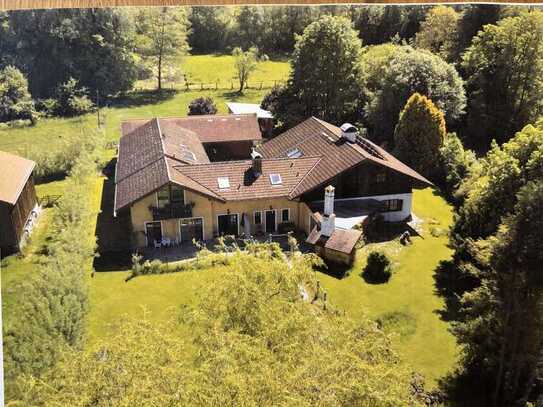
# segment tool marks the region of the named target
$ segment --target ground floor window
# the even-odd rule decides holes
[[[238,236],[238,225],[239,223],[238,214],[226,214],[224,215],[218,215],[218,231],[219,235],[233,235]]]
[[[401,211],[403,206],[403,200],[399,199],[392,199],[390,200],[386,200],[382,201],[382,211],[386,212],[397,211]]]
[[[145,228],[146,242],[148,247],[153,247],[156,241],[158,243],[162,241],[162,227],[161,222],[145,222]]]
[[[257,225],[261,225],[262,223],[262,212],[260,211],[255,211],[254,214],[254,224]]]
[[[288,208],[286,209],[282,209],[281,212],[281,221],[284,222],[288,222],[290,219],[289,213],[289,209]]]
[[[187,218],[180,220],[180,235],[182,243],[191,242],[194,240],[199,241],[204,240],[203,231],[203,218]]]

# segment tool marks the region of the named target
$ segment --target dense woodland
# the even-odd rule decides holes
[[[292,66],[288,80],[265,95],[261,106],[274,112],[279,132],[312,115],[337,124],[348,121],[433,181],[457,210],[449,240],[455,255],[436,272],[437,285],[446,298],[454,333],[463,350],[457,370],[441,381],[439,397],[467,405],[522,406],[542,399],[543,385],[543,120],[543,13],[538,8],[469,5],[461,6],[376,6],[278,7],[58,10],[1,13],[0,23],[0,122],[36,125],[45,116],[75,116],[91,111],[102,100],[115,101],[116,96],[129,94],[137,80],[153,79],[159,94],[167,77],[183,77],[182,56],[191,53],[233,54],[241,93],[258,59],[286,58]],[[6,362],[12,364],[6,378],[18,383],[17,397],[25,403],[85,405],[83,399],[108,404],[103,392],[122,404],[181,402],[248,404],[294,403],[348,405],[409,405],[420,402],[412,378],[400,366],[386,339],[370,323],[357,327],[321,304],[317,311],[291,299],[302,281],[314,289],[307,260],[296,260],[296,274],[289,275],[289,260],[274,257],[272,248],[261,248],[253,261],[238,253],[234,280],[221,281],[203,296],[221,301],[202,301],[202,311],[188,311],[195,334],[193,342],[185,343],[176,328],[160,329],[141,322],[127,322],[122,335],[90,352],[76,352],[81,343],[86,300],[80,261],[93,249],[85,245],[77,254],[64,249],[63,232],[54,237],[52,260],[45,263],[43,276],[27,288],[30,305],[24,309],[25,323],[8,326]],[[117,362],[149,372],[148,399],[116,392],[130,378],[114,374]],[[84,185],[85,176],[100,163],[74,151],[70,163],[62,167],[76,184]],[[82,219],[63,216],[60,209],[54,230],[77,230]],[[200,99],[190,105],[191,114],[216,113],[212,100]],[[68,195],[61,205],[68,213],[85,215],[85,206]],[[305,343],[330,359],[315,367]],[[202,347],[199,358],[186,357],[184,347]],[[89,136],[84,152],[100,150],[99,142]],[[209,368],[220,361],[230,368],[223,373]],[[345,377],[347,359],[353,376]],[[262,297],[275,298],[261,304]],[[228,387],[225,378],[238,387]],[[173,394],[180,385],[184,391]]]

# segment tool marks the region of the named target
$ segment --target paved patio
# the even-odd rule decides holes
[[[187,243],[178,246],[155,248],[144,248],[141,253],[144,260],[152,260],[157,259],[163,262],[173,262],[190,259],[195,257],[199,249],[191,243]],[[272,235],[271,241],[278,243],[283,250],[289,250],[288,239],[288,235]],[[307,252],[311,251],[311,247],[305,243],[305,235],[301,234],[295,234],[295,237],[302,252]],[[215,238],[204,242],[205,246],[210,250],[214,251],[216,249],[217,241]],[[270,241],[269,237],[262,236],[253,238],[261,243],[262,242]],[[242,248],[244,244],[244,239],[237,239],[236,242]],[[230,246],[233,242],[229,240],[225,243]]]

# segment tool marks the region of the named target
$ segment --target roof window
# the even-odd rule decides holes
[[[195,161],[196,161],[196,159],[195,155],[192,151],[188,150],[185,150],[183,153],[183,158],[188,160]]]
[[[287,157],[290,158],[298,158],[302,156],[302,152],[297,148],[293,148],[287,152]]]
[[[281,185],[282,183],[282,179],[280,175],[281,174],[269,174],[270,182],[273,185]]]
[[[229,177],[219,177],[217,178],[218,182],[219,189],[226,189],[230,187]]]

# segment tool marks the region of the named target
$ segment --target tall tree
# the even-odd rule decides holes
[[[235,68],[239,83],[239,94],[243,93],[244,89],[246,86],[250,76],[256,69],[258,60],[258,50],[253,47],[246,51],[243,51],[240,47],[236,47],[233,51],[232,54],[234,58],[234,62]]]
[[[22,73],[16,68],[12,66],[8,66],[0,71],[0,122],[4,122],[19,119],[29,119],[34,122],[37,118],[33,101],[28,90],[28,82]]]
[[[439,150],[446,134],[445,122],[443,114],[428,98],[415,92],[408,100],[404,109],[400,114],[399,122],[396,127],[394,136],[395,144],[395,150],[398,158],[425,176],[429,176],[434,174],[438,164],[439,156]]]
[[[325,16],[308,26],[297,40],[291,63],[291,74],[283,96],[291,99],[278,104],[279,110],[274,112],[278,119],[284,126],[289,127],[293,125],[291,112],[284,111],[286,107],[296,103],[301,116],[296,119],[301,120],[313,115],[328,121],[339,124],[345,121],[355,121],[357,116],[359,89],[357,80],[358,72],[358,61],[362,50],[360,41],[349,20],[343,17],[333,17]]]
[[[156,75],[158,92],[162,89],[163,79],[166,69],[173,68],[175,64],[179,62],[178,58],[187,53],[189,48],[187,40],[189,25],[186,9],[179,7],[157,7],[153,8],[144,8],[139,11],[136,18],[138,35],[137,40],[138,50],[145,59],[151,64]]]
[[[538,366],[542,360],[543,338],[543,254],[543,182],[539,180],[527,184],[520,189],[513,212],[503,219],[496,235],[474,244],[474,250],[484,266],[480,273],[480,286],[463,296],[464,321],[455,327],[455,331],[463,348],[463,363],[467,375],[472,375],[481,387],[472,391],[483,394],[487,402],[497,406],[525,405],[529,401],[535,401],[534,386],[537,382]]]
[[[9,28],[6,37],[8,51],[2,54],[2,62],[9,61],[23,71],[28,78],[30,91],[34,98],[52,97],[58,85],[65,82],[71,77],[77,79],[81,86],[87,87],[93,97],[98,90],[102,96],[111,95],[131,89],[136,79],[136,62],[133,54],[134,40],[134,31],[129,12],[124,9],[59,9],[55,10],[38,10],[9,12]]]
[[[452,7],[440,5],[432,8],[428,12],[425,19],[421,24],[420,31],[416,34],[415,41],[416,45],[421,48],[427,49],[440,56],[446,61],[451,62],[455,60],[455,54],[458,49],[458,23],[460,15]]]
[[[230,8],[224,7],[192,7],[189,16],[189,20],[191,28],[188,38],[188,41],[193,52],[198,53],[204,53],[223,52],[230,39],[231,32],[230,21],[232,18]]]
[[[528,123],[534,121],[543,111],[543,83],[540,79],[543,75],[543,11],[524,12],[521,16],[502,19],[495,25],[486,25],[473,40],[473,42],[464,55],[462,64],[467,76],[468,105],[464,138],[469,145],[484,150],[489,148],[493,138],[500,144],[507,141],[509,137]]]
[[[379,67],[372,59],[375,54],[372,46],[366,51],[361,61],[361,68],[362,73],[359,77],[364,105],[365,119],[370,131],[370,137],[377,142],[392,145],[394,129],[398,120],[400,112],[411,95],[418,93],[427,97],[444,113],[447,126],[451,127],[463,113],[466,101],[463,82],[455,68],[439,57],[425,50],[416,50],[409,46],[379,46],[376,51],[378,57],[384,63]]]

